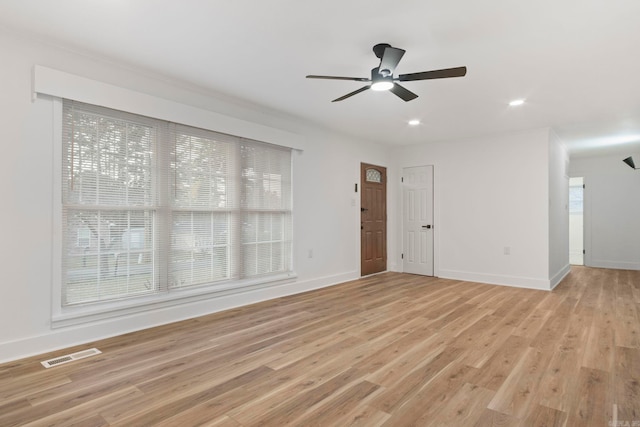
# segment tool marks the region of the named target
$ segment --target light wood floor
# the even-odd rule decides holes
[[[292,296],[98,342],[89,345],[0,366],[0,426],[106,426],[252,426],[257,425],[384,426],[632,426],[640,424],[640,272],[576,268],[552,293],[400,274],[388,273],[301,295]],[[46,370],[37,361],[95,346],[104,354]]]

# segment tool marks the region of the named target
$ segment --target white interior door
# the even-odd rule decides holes
[[[422,166],[416,167],[404,168],[402,177],[403,193],[403,271],[408,273],[433,276],[433,166]]]

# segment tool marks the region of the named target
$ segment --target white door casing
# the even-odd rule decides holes
[[[434,226],[433,221],[433,166],[421,166],[415,167],[403,168],[402,182],[403,190],[403,272],[431,276],[434,270],[433,259]]]

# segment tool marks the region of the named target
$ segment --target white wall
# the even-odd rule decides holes
[[[548,129],[393,149],[345,137],[287,116],[166,78],[22,38],[0,29],[0,48],[3,64],[0,68],[0,115],[3,129],[0,162],[0,190],[4,201],[0,214],[3,231],[0,247],[3,274],[0,286],[0,336],[0,362],[225,309],[358,278],[360,260],[360,194],[354,192],[354,184],[359,182],[360,161],[388,167],[388,269],[401,270],[400,170],[406,166],[434,165],[435,205],[435,274],[442,277],[545,289],[550,287],[551,275],[563,261],[550,253],[550,224],[554,155]],[[53,217],[53,101],[46,96],[33,101],[31,75],[34,65],[42,65],[84,77],[300,135],[306,147],[303,152],[294,152],[294,259],[298,279],[291,283],[235,295],[226,295],[191,303],[80,325],[51,329],[51,313],[54,234]],[[552,218],[551,222],[563,228],[561,221]],[[510,255],[504,255],[504,247],[510,248]]]
[[[569,255],[569,211],[568,207],[569,195],[569,158],[567,149],[556,134],[550,129],[549,134],[549,277],[551,281],[550,286],[554,287],[570,272]]]
[[[0,50],[3,64],[0,68],[0,114],[2,118],[2,155],[0,159],[0,192],[3,198],[0,220],[3,227],[0,248],[3,275],[0,284],[0,340],[0,362],[225,309],[266,299],[353,279],[359,277],[359,194],[354,193],[354,183],[359,182],[359,162],[367,162],[389,167],[387,148],[341,136],[288,117],[177,82],[173,82],[148,72],[138,71],[22,38],[0,30]],[[294,243],[297,280],[290,284],[227,296],[71,327],[51,329],[52,271],[53,228],[53,100],[41,96],[33,103],[31,75],[34,65],[42,65],[118,86],[298,134],[305,140],[306,150],[294,153]],[[389,242],[395,242],[396,238],[390,229]],[[394,199],[393,189],[389,189],[390,200]],[[313,250],[313,258],[308,258],[309,249]]]
[[[395,160],[397,168],[434,164],[434,217],[435,275],[441,277],[543,289],[550,289],[549,212],[549,151],[550,143],[548,128],[533,131],[413,146],[396,150]],[[399,221],[394,235],[402,236]],[[397,206],[397,215],[401,215],[401,206]],[[511,253],[506,256],[505,247]]]
[[[576,158],[571,160],[570,176],[583,176],[585,185],[584,201],[585,251],[584,265],[596,267],[640,270],[640,170],[633,170],[621,161],[630,154],[587,158]]]

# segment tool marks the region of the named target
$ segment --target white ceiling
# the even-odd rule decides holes
[[[1,0],[0,25],[15,32],[162,75],[298,117],[360,138],[390,144],[410,144],[553,126],[574,154],[621,152],[640,145],[636,140],[631,148],[618,142],[634,134],[640,139],[640,0],[486,0],[406,0],[384,1],[219,0]],[[381,41],[407,50],[396,72],[401,74],[467,65],[467,77],[403,83],[420,98],[406,103],[390,93],[367,91],[337,104],[329,101],[363,86],[357,82],[304,79],[308,73],[368,77],[378,61],[370,48]],[[522,107],[508,107],[508,102],[519,97],[528,100]],[[408,119],[419,118],[423,123],[415,128],[407,126]]]

